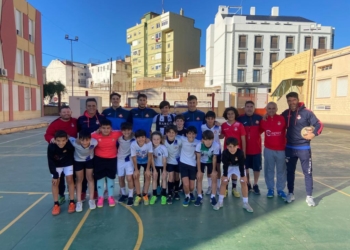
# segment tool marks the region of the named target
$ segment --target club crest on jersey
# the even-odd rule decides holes
[[[68,150],[64,150],[63,153],[66,153],[67,151]]]
[[[234,127],[234,131],[237,131],[238,130],[237,127]]]
[[[74,124],[72,122],[71,127],[74,127]]]
[[[196,120],[200,120],[200,117],[197,117]]]
[[[124,116],[121,114],[118,116],[121,118]]]
[[[238,161],[238,159],[239,158],[235,157],[235,161]]]
[[[254,123],[259,124],[259,121],[258,120]]]
[[[298,114],[297,119],[300,120],[301,118],[300,114],[299,116]]]
[[[115,141],[114,137],[113,139],[112,137],[112,141]]]
[[[281,125],[281,123],[282,122],[278,121],[277,125]]]
[[[146,113],[145,117],[149,117],[148,113],[147,115]]]
[[[99,121],[97,119],[96,124],[99,124]]]

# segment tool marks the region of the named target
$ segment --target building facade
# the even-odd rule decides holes
[[[255,7],[252,7],[249,15],[236,14],[240,9],[236,10],[236,13],[230,13],[231,7],[227,6],[220,6],[215,17],[214,24],[209,25],[206,31],[206,64],[207,72],[205,85],[208,87],[220,86],[223,91],[231,92],[241,94],[257,94],[262,93],[266,94],[270,91],[273,63],[313,48],[325,49],[329,49],[333,48],[334,38],[334,28],[327,26],[321,26],[312,21],[302,17],[284,16],[279,16],[279,7],[273,7],[270,16],[266,15],[255,15]]]
[[[161,14],[151,12],[144,15],[141,19],[141,23],[127,30],[127,43],[131,45],[132,80],[134,85],[138,77],[174,77],[181,72],[187,72],[188,69],[200,67],[200,42],[201,30],[194,27],[194,20],[185,16],[182,9],[179,14],[168,12]]]
[[[1,22],[0,41],[0,121],[11,121],[42,117],[42,87],[43,83],[42,62],[41,13],[32,6],[26,0],[0,0],[0,18]]]

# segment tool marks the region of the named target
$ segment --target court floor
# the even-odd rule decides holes
[[[242,200],[234,197],[230,194],[225,199],[223,208],[215,212],[209,203],[209,196],[205,197],[202,207],[196,207],[192,204],[186,208],[182,206],[182,200],[176,201],[171,205],[163,205],[159,202],[152,206],[125,207],[122,203],[113,208],[107,207],[90,211],[86,202],[82,213],[67,214],[67,203],[61,206],[61,214],[55,217],[51,215],[53,202],[51,194],[50,179],[46,157],[46,143],[43,139],[44,129],[33,130],[0,136],[0,249],[145,249],[350,249],[350,166],[349,162],[350,142],[350,133],[344,130],[325,128],[322,135],[314,139],[312,144],[314,183],[314,195],[317,207],[308,207],[305,202],[304,179],[299,165],[296,179],[295,202],[287,204],[277,197],[267,200],[263,172],[259,182],[261,195],[249,194],[249,201],[255,213],[248,213],[242,209]],[[119,194],[119,188],[115,188],[115,195]],[[205,179],[204,187],[208,186]]]

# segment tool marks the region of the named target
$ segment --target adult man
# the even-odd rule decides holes
[[[205,124],[205,113],[197,109],[197,98],[195,95],[191,95],[187,97],[188,111],[184,112],[183,114],[185,119],[185,123],[184,127],[186,128],[190,126],[195,126],[198,132],[196,136],[197,141],[202,139],[202,133],[200,133],[202,124]]]
[[[322,133],[323,125],[314,114],[313,112],[305,108],[305,103],[299,102],[298,93],[294,92],[290,92],[286,96],[289,109],[285,110],[282,115],[285,119],[287,127],[287,131],[286,135],[287,141],[285,152],[286,156],[287,172],[287,185],[289,193],[286,200],[289,204],[295,199],[294,194],[294,186],[296,165],[299,158],[304,176],[307,196],[306,199],[306,203],[310,206],[316,206],[312,196],[313,183],[312,172],[312,163],[310,142],[315,137]],[[301,130],[305,127],[310,127],[310,125],[314,127],[313,131],[308,131],[306,135],[301,136]]]
[[[252,189],[250,180],[249,175],[249,169],[253,169],[254,177],[253,192],[258,195],[260,195],[260,191],[258,186],[258,182],[260,174],[262,167],[262,158],[261,154],[262,150],[261,141],[261,132],[259,128],[259,125],[263,117],[254,113],[255,109],[255,105],[253,101],[246,101],[244,111],[245,109],[245,114],[237,118],[237,121],[243,124],[246,132],[246,156],[245,165],[247,172],[248,191]]]
[[[285,151],[285,133],[286,129],[284,117],[276,114],[277,110],[277,104],[274,102],[269,102],[266,107],[267,115],[266,119],[260,121],[260,126],[261,130],[265,132],[264,143],[264,173],[265,181],[268,190],[267,197],[270,198],[274,197],[274,192],[275,184],[274,180],[275,172],[276,167],[276,185],[277,193],[284,201],[286,198],[286,193],[285,195],[284,190],[286,183],[286,174]]]
[[[44,136],[45,140],[49,143],[54,143],[55,141],[54,137],[56,132],[59,130],[63,130],[64,131],[71,137],[77,138],[77,119],[71,117],[72,113],[72,112],[69,106],[62,106],[59,113],[60,117],[53,121],[48,127]],[[60,178],[59,187],[59,203],[61,204],[65,202],[65,194],[64,196],[65,188],[65,177],[63,173]]]
[[[103,115],[112,122],[112,129],[115,130],[120,130],[121,125],[124,121],[125,122],[129,120],[130,111],[123,109],[120,105],[121,99],[121,95],[117,93],[112,93],[110,96],[110,100],[112,104],[113,105],[109,108],[105,109],[102,113],[102,115]]]

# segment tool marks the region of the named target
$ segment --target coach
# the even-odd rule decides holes
[[[123,109],[120,105],[121,99],[121,95],[117,93],[112,93],[110,96],[110,100],[112,104],[113,105],[109,108],[105,109],[102,113],[102,115],[106,118],[111,121],[113,130],[120,130],[120,127],[122,123],[128,121],[129,119],[130,111]]]

